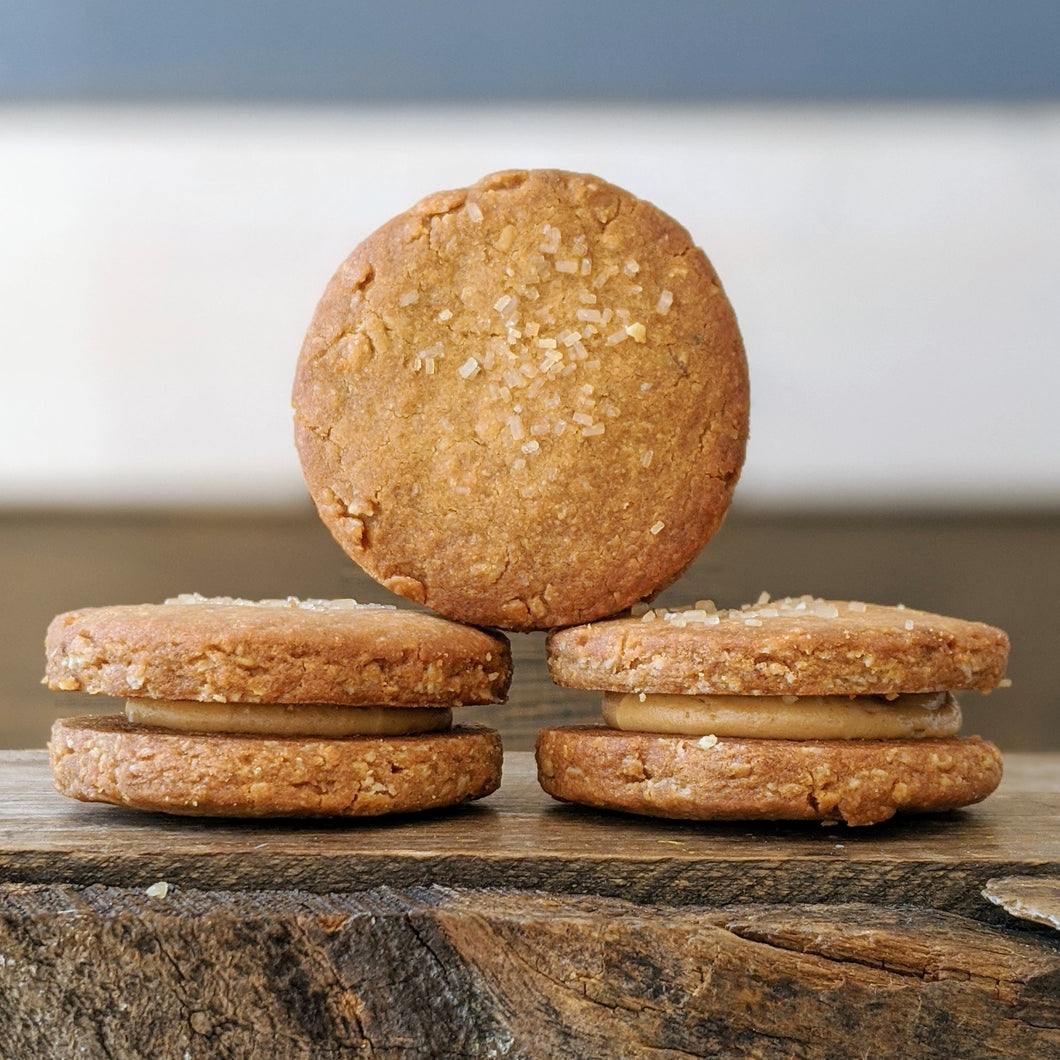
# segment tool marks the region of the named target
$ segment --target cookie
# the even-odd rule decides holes
[[[208,599],[192,594],[163,603],[92,608],[56,616],[46,633],[46,683],[53,689],[126,697],[125,714],[58,720],[53,727],[49,749],[57,790],[73,798],[178,814],[242,816],[376,815],[434,808],[489,795],[500,783],[502,743],[491,728],[452,728],[452,710],[462,705],[503,702],[512,676],[509,645],[503,634],[468,627],[433,615],[347,601]]]
[[[554,681],[568,687],[640,692],[754,695],[882,695],[957,690],[991,691],[1003,679],[1010,646],[1006,633],[988,625],[907,608],[850,601],[833,601],[808,596],[761,602],[738,609],[716,609],[710,601],[690,608],[648,610],[637,615],[555,632],[547,641],[548,665]]]
[[[747,364],[735,316],[711,263],[682,226],[651,204],[594,176],[550,170],[499,172],[468,188],[431,195],[369,236],[336,271],[315,312],[299,358],[293,389],[295,436],[306,483],[324,523],[349,556],[388,589],[456,620],[511,630],[547,629],[604,618],[652,596],[681,573],[721,525],[744,460],[749,406]]]
[[[539,781],[557,799],[635,813],[702,819],[841,820],[853,825],[878,823],[898,813],[950,810],[982,800],[995,789],[1001,778],[1001,756],[995,746],[977,737],[960,737],[961,717],[954,690],[990,691],[1003,684],[1009,646],[1005,632],[987,625],[905,608],[805,597],[771,601],[765,595],[753,605],[719,611],[707,600],[693,607],[657,610],[553,632],[546,642],[550,672],[558,684],[604,692],[604,726],[542,730],[537,747]]]
[[[868,825],[887,820],[897,813],[948,811],[981,801],[998,786],[1003,768],[996,746],[980,738],[810,741],[693,737],[622,731],[601,727],[561,728],[542,731],[537,750],[538,776],[543,789],[559,800],[642,815],[703,820],[840,820],[849,825]]]
[[[369,816],[430,810],[484,797],[496,790],[500,783],[502,750],[499,734],[482,727],[455,727],[448,731],[403,737],[352,737],[333,739],[231,735],[220,737],[201,733],[160,730],[134,725],[119,715],[57,720],[49,747],[51,766],[58,792],[73,799],[186,816],[273,817]]]
[[[46,634],[46,684],[53,689],[124,697],[215,702],[421,706],[453,706],[504,701],[512,677],[508,641],[502,636],[418,612],[345,600],[304,600],[246,601],[188,595],[160,604],[122,605],[73,611],[54,617]]]

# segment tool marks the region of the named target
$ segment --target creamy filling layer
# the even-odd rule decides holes
[[[670,695],[608,692],[604,694],[603,717],[608,727],[625,730],[685,735],[800,740],[881,739],[943,737],[955,735],[961,727],[961,709],[951,692],[901,695],[891,700],[874,696],[811,696],[801,697]]]
[[[355,707],[324,704],[263,704],[227,703],[141,699],[128,699],[124,713],[131,723],[184,731],[207,732],[276,736],[338,737],[364,735],[375,736],[396,736],[445,730],[451,727],[452,714],[449,708],[421,707]]]

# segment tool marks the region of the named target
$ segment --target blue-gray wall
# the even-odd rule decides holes
[[[462,2],[279,0],[0,0],[0,101],[71,100],[234,100],[347,102],[560,100],[669,102],[712,100],[1040,100],[1060,97],[1060,0],[731,0],[580,0],[469,0]]]

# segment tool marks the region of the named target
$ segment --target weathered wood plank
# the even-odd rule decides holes
[[[1013,916],[1046,925],[1060,931],[1060,878],[1052,877],[1005,877],[989,880],[984,890],[984,896],[1004,909]]]
[[[883,905],[908,902],[999,922],[1007,916],[981,895],[988,879],[1009,876],[1060,876],[1060,756],[1010,756],[1001,790],[983,804],[955,814],[898,820],[870,829],[824,828],[817,825],[706,825],[617,816],[554,803],[537,786],[530,754],[507,755],[503,788],[487,800],[449,813],[363,822],[237,822],[172,818],[73,802],[55,795],[43,756],[37,752],[8,752],[0,757],[0,881],[145,886],[159,879],[207,889],[293,888],[321,892],[428,885],[479,886],[623,897],[635,901],[674,904],[788,903],[860,901]]]
[[[1060,1055],[1060,947],[1044,934],[1005,932],[949,914],[858,905],[726,908],[640,906],[614,899],[439,888],[332,895],[280,892],[227,893],[172,889],[164,900],[113,887],[0,886],[0,1050],[5,1056],[96,1057],[337,1057],[688,1057],[835,1058],[839,1057],[1040,1058]]]

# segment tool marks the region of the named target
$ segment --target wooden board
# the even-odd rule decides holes
[[[208,821],[137,814],[113,807],[72,803],[54,794],[42,752],[8,752],[0,764],[0,1055],[121,1060],[145,1057],[375,1057],[730,1057],[832,1060],[845,1057],[1040,1058],[1060,1056],[1060,933],[1009,915],[982,894],[990,879],[1037,892],[1060,874],[1060,755],[1010,755],[1003,787],[984,804],[959,813],[896,821],[876,828],[670,823],[604,814],[554,803],[537,787],[530,754],[509,754],[502,790],[480,804],[425,817],[336,823]]]
[[[319,1060],[360,1056],[386,1060],[412,1057],[623,1058],[753,1057],[834,1060],[845,1057],[1041,1060],[1060,1055],[1060,947],[1038,936],[1006,933],[952,915],[844,904],[835,906],[647,907],[616,899],[432,888],[331,895],[279,892],[207,892],[178,889],[161,899],[127,889],[0,886],[0,1056],[123,1060],[270,1056]]]
[[[160,880],[191,887],[218,889],[298,889],[320,893],[409,886],[487,887],[620,897],[633,901],[696,904],[827,902],[908,903],[995,921],[1006,915],[980,893],[987,879],[1010,876],[1060,876],[1060,755],[1009,755],[1002,787],[984,803],[957,813],[900,819],[867,829],[799,824],[753,825],[668,822],[609,814],[555,803],[538,788],[530,753],[508,754],[501,791],[480,803],[428,816],[348,822],[248,822],[173,818],[69,801],[54,793],[43,752],[4,752],[0,757],[0,882],[95,884],[139,888]]]

